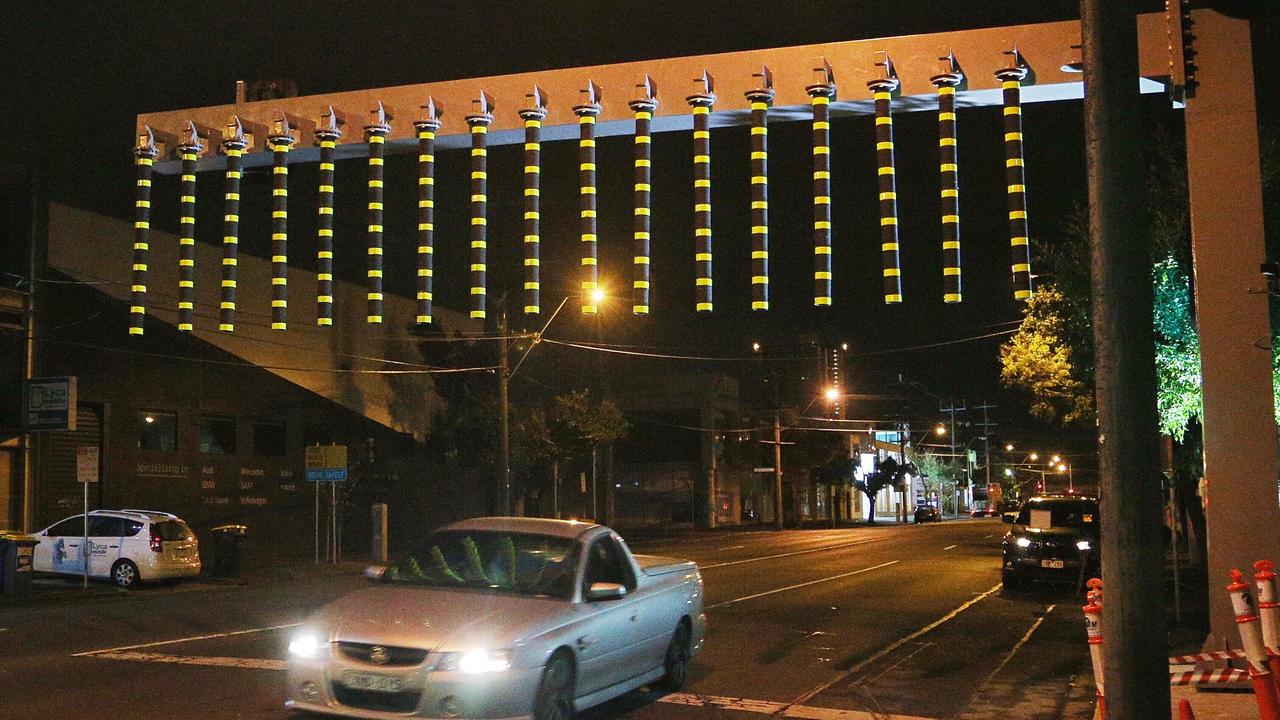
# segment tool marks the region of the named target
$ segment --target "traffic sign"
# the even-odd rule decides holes
[[[347,468],[348,454],[346,445],[330,445],[326,446],[317,445],[305,447],[306,480],[313,482],[341,482],[347,480],[348,472]]]
[[[28,431],[52,430],[76,430],[77,384],[75,377],[34,378],[25,383],[23,397],[23,424]]]
[[[348,472],[347,468],[308,468],[306,471],[306,480],[313,482],[341,482],[347,480]]]
[[[96,446],[79,446],[77,450],[76,458],[77,466],[77,481],[81,483],[96,483],[99,479],[99,466],[100,448]]]

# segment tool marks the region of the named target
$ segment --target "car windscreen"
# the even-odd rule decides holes
[[[188,540],[193,538],[193,534],[189,527],[182,520],[169,520],[167,521],[159,521],[153,523],[153,530],[162,541],[175,541]]]
[[[1055,502],[1028,502],[1021,510],[1015,524],[1043,529],[1056,528],[1076,528],[1093,526],[1099,521],[1097,504],[1087,501],[1059,501]]]
[[[577,561],[576,542],[571,539],[539,534],[452,530],[434,533],[416,550],[388,569],[384,577],[389,583],[441,587],[464,587],[531,596],[547,596],[567,599],[571,597]]]

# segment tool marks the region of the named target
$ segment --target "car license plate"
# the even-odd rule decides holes
[[[382,692],[401,692],[406,684],[402,678],[366,673],[353,673],[344,674],[344,682],[347,686],[358,689]]]
[[[1064,568],[1064,560],[1041,560],[1041,568],[1060,569]]]

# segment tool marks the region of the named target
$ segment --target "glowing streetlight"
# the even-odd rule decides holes
[[[1066,471],[1067,467],[1064,463],[1060,463],[1057,465],[1057,469],[1060,473]]]
[[[1006,452],[1011,452],[1015,449],[1012,443],[1009,443],[1004,446],[1006,447],[1005,448]]]
[[[824,391],[824,396],[827,401],[833,403],[839,400],[842,394],[839,387],[831,386]]]
[[[761,344],[758,342],[753,342],[751,347],[753,352],[760,352],[761,348]]]
[[[602,304],[607,297],[605,290],[600,287],[593,288],[590,293],[590,298],[593,303],[597,305]]]
[[[935,433],[940,436],[947,434],[947,428],[943,425],[940,424],[935,427]]]
[[[1037,461],[1039,457],[1037,452],[1032,452],[1029,456],[1030,460],[1035,461]]]
[[[1057,464],[1061,462],[1061,460],[1060,456],[1056,454],[1052,456],[1051,463],[1053,464]]]

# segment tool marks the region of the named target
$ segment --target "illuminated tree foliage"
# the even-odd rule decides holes
[[[1087,420],[1093,414],[1091,386],[1073,359],[1074,351],[1067,332],[1069,306],[1062,292],[1054,284],[1046,284],[1026,303],[1024,318],[1018,330],[1000,349],[1001,379],[1006,386],[1026,391],[1029,397],[1029,410],[1034,416],[1050,422],[1072,424]]]
[[[1156,343],[1157,397],[1161,431],[1181,441],[1190,422],[1201,417],[1203,409],[1203,399],[1201,386],[1199,342],[1192,311],[1189,279],[1175,258],[1170,256],[1155,265],[1154,272],[1154,326]]]

